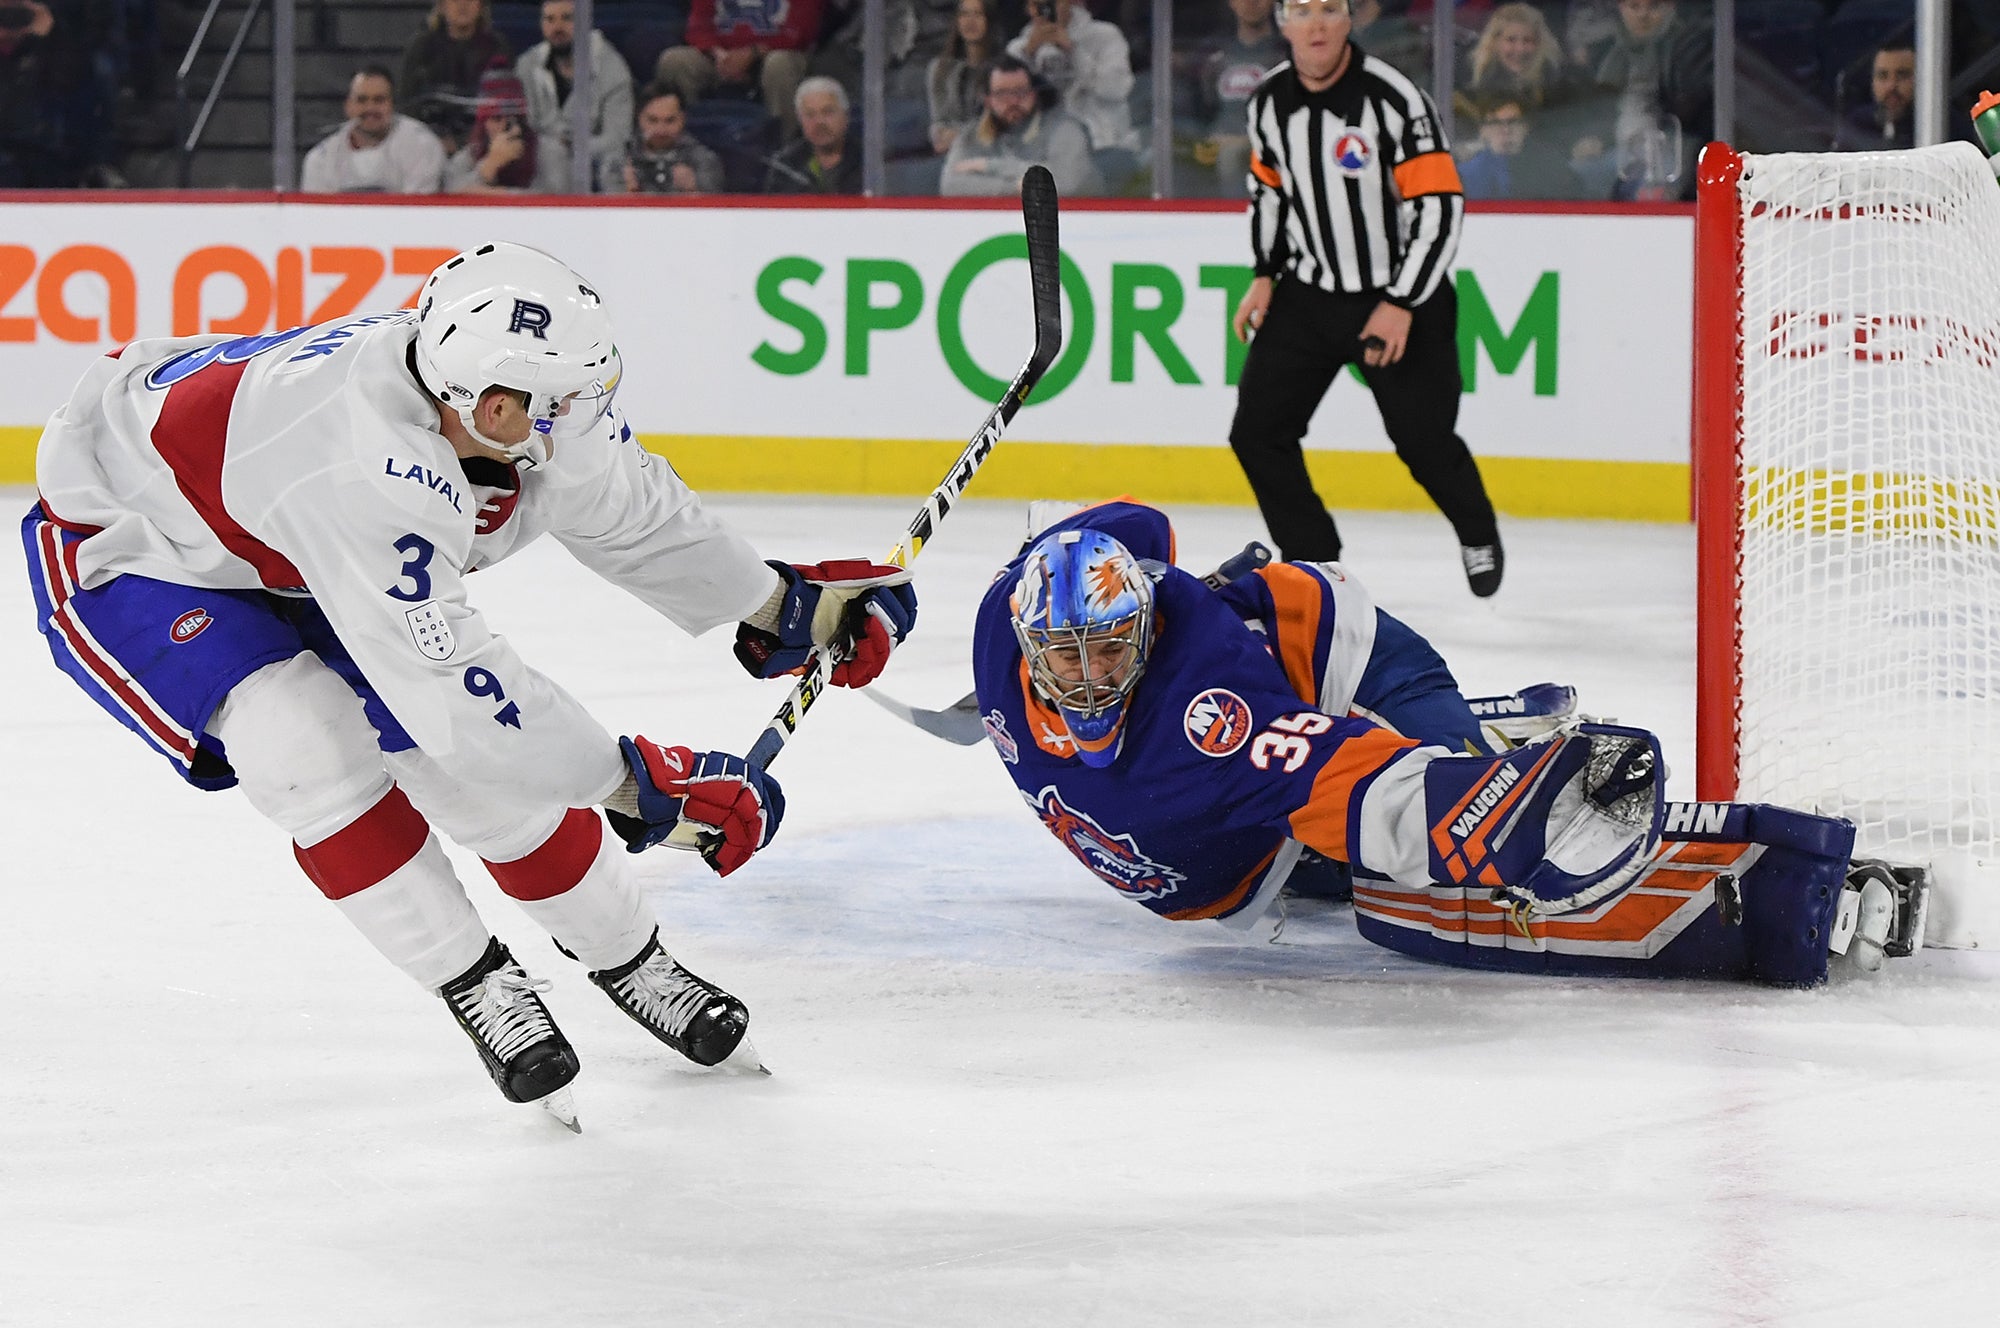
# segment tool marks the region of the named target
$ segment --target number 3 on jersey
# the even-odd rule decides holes
[[[1282,763],[1282,773],[1291,773],[1300,768],[1312,752],[1309,737],[1327,732],[1333,727],[1333,720],[1324,714],[1313,712],[1301,712],[1278,717],[1251,742],[1250,759],[1259,770],[1270,770],[1274,763]]]
[[[400,571],[398,583],[386,591],[390,596],[407,602],[418,603],[430,598],[432,581],[428,568],[436,552],[435,544],[413,532],[398,539],[392,547],[406,555]],[[408,582],[411,588],[405,589],[404,582]]]

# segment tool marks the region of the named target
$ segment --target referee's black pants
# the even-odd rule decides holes
[[[1315,490],[1304,461],[1302,441],[1313,414],[1339,371],[1361,359],[1360,333],[1381,297],[1330,293],[1297,279],[1282,276],[1244,364],[1230,440],[1283,560],[1330,561],[1340,557],[1341,541],[1333,518]],[[1455,431],[1462,387],[1456,336],[1456,292],[1447,280],[1430,299],[1414,309],[1404,356],[1394,365],[1361,369],[1398,457],[1452,525],[1462,546],[1497,543],[1496,518],[1473,456]]]

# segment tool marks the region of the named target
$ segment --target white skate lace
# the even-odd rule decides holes
[[[647,1022],[678,1037],[682,1036],[703,1008],[712,1003],[722,1004],[723,998],[680,968],[662,952],[619,982],[627,1001]]]
[[[486,975],[479,985],[453,998],[498,1059],[505,1063],[523,1049],[554,1034],[554,1027],[536,993],[552,989],[552,981],[532,978],[519,966],[509,965]]]
[[[1476,575],[1494,571],[1497,565],[1497,552],[1494,546],[1461,546],[1463,566],[1468,574]]]

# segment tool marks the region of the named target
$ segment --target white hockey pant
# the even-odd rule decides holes
[[[223,744],[244,792],[256,809],[292,837],[300,864],[317,885],[384,956],[426,989],[435,990],[479,961],[489,938],[430,825],[484,858],[504,892],[591,969],[613,967],[635,956],[651,937],[655,925],[617,843],[594,811],[526,806],[489,786],[468,786],[416,751],[384,756],[358,697],[310,652],[260,670],[233,688],[208,727]]]

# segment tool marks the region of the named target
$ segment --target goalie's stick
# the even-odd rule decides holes
[[[907,568],[964,491],[1012,419],[1056,357],[1062,342],[1059,272],[1058,201],[1053,176],[1045,166],[1031,166],[1022,179],[1022,207],[1035,327],[1033,349],[1019,372],[947,474],[913,518],[904,537],[883,560],[890,565]],[[747,762],[760,769],[769,767],[825,688],[832,671],[840,661],[833,649],[815,649],[790,693],[748,753]],[[676,847],[701,849],[706,857],[716,836],[683,821],[664,842]]]

